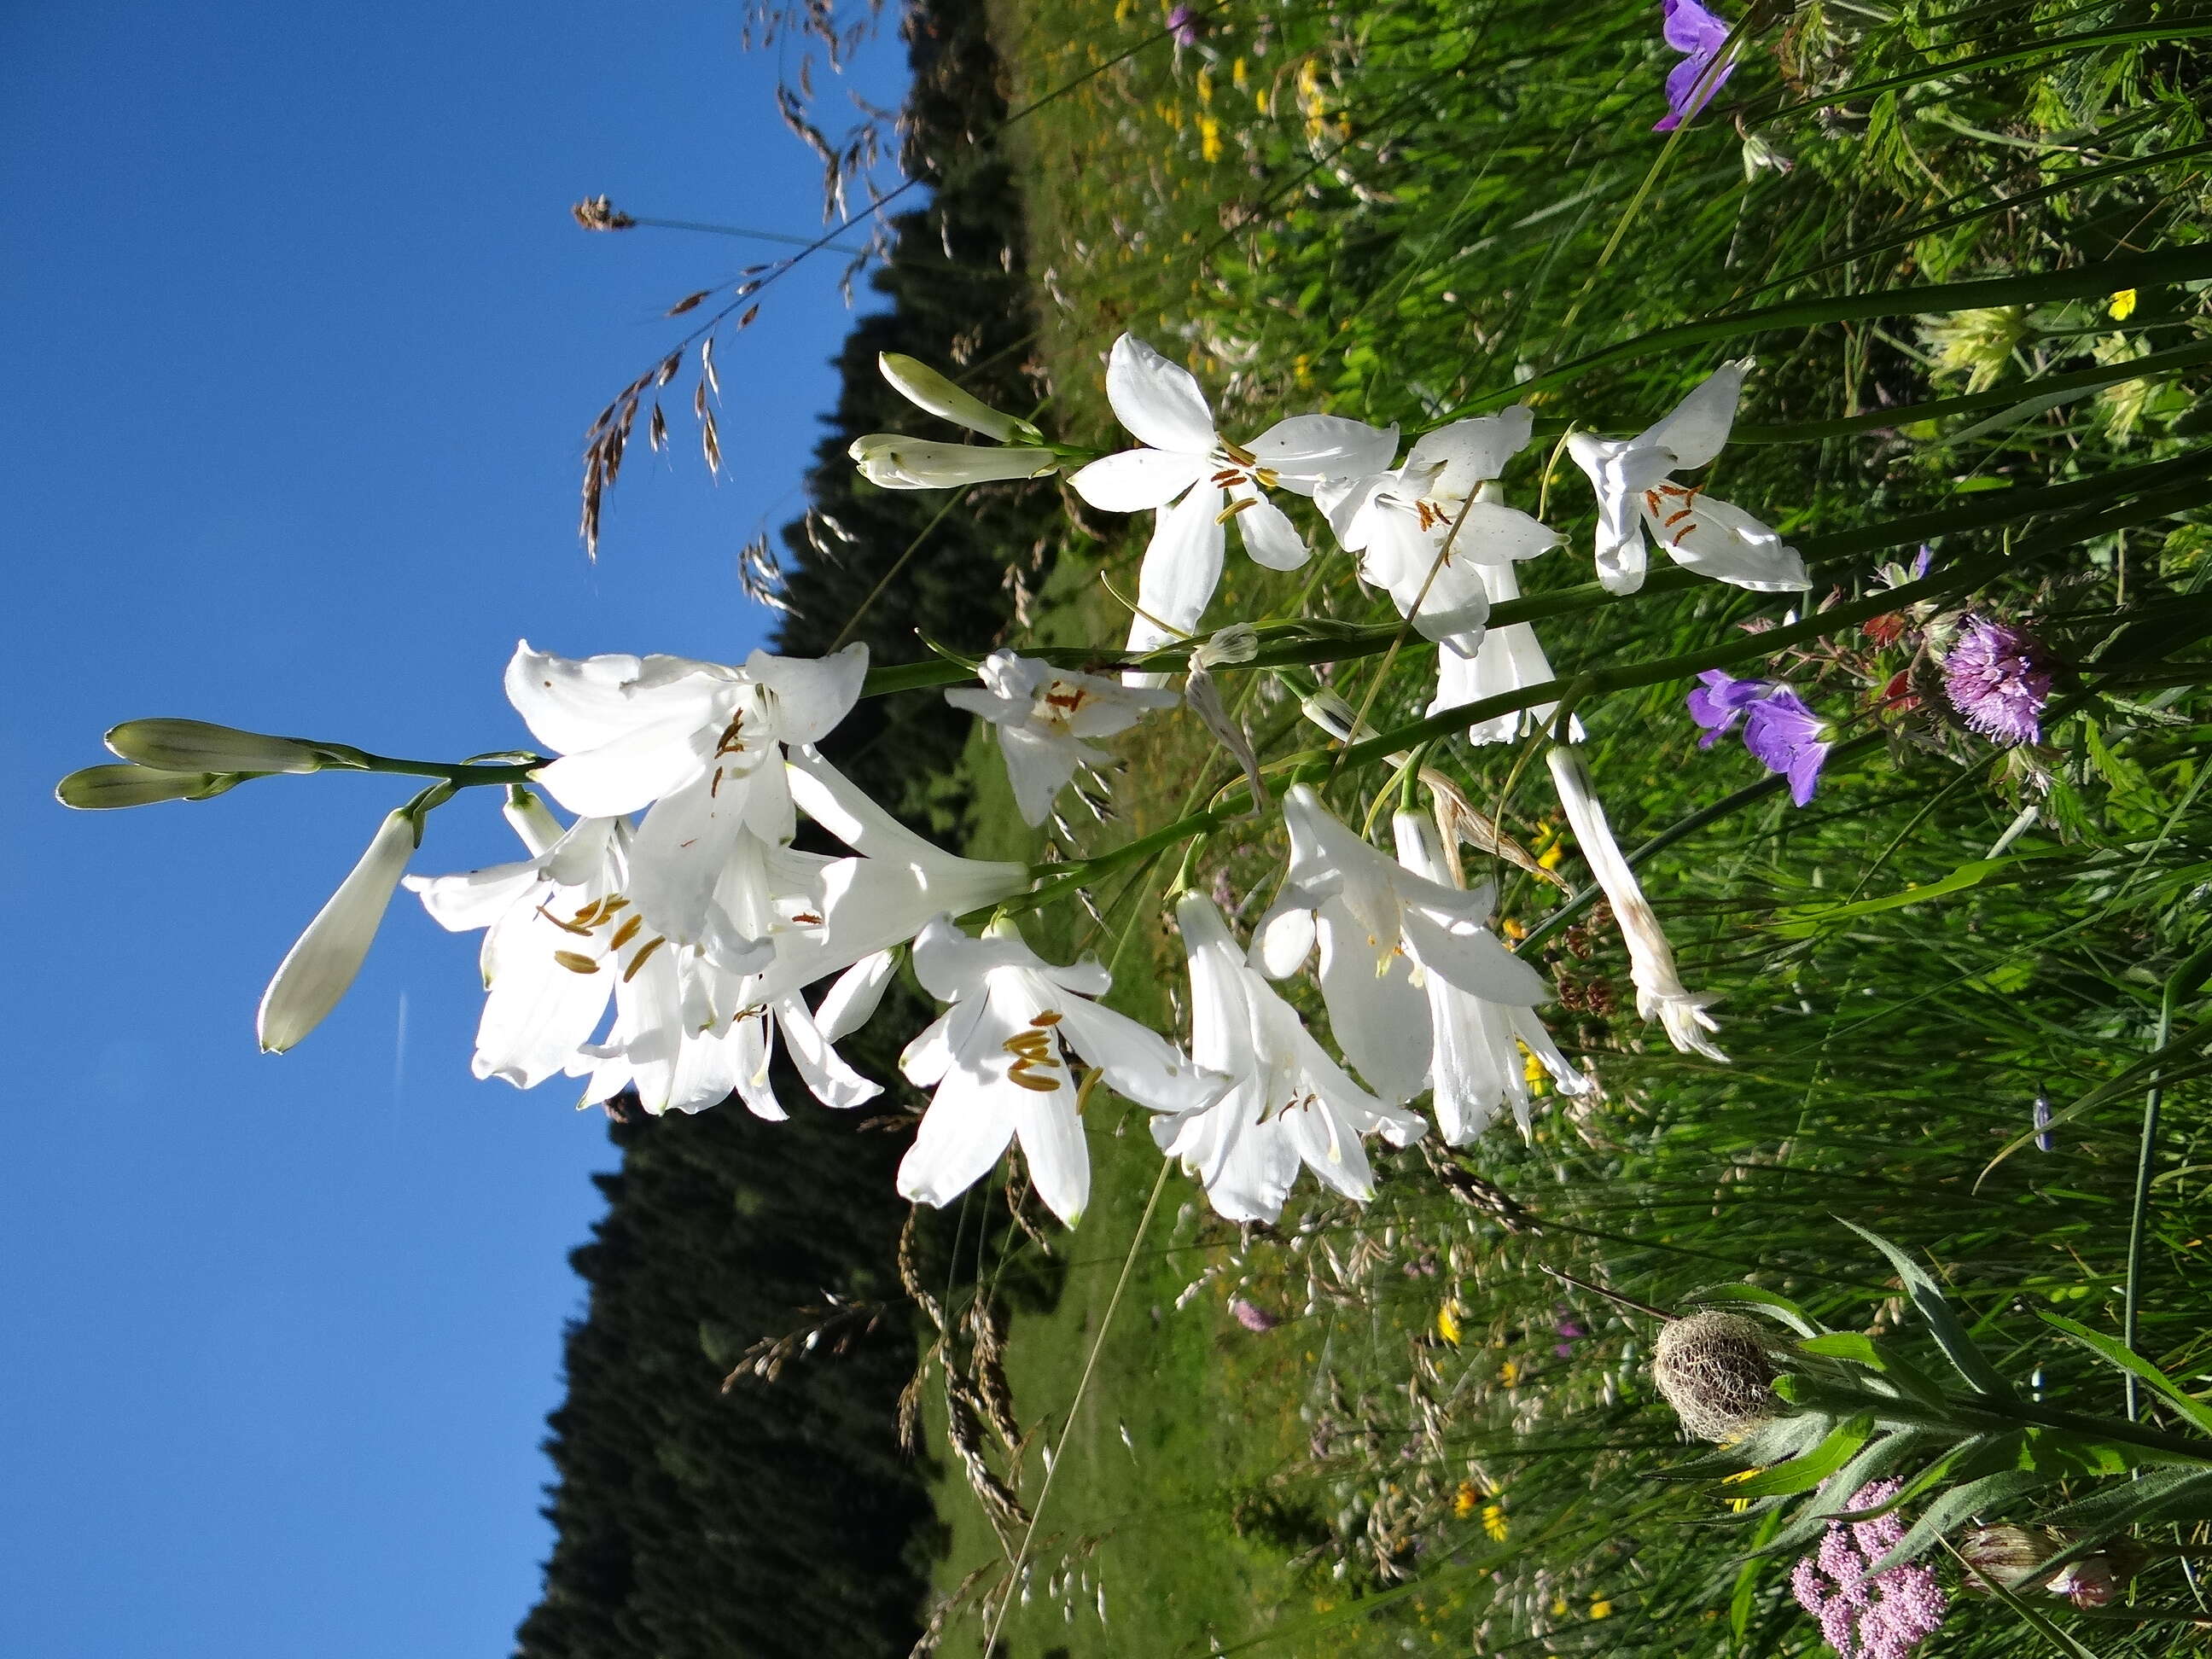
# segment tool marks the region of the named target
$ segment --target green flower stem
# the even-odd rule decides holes
[[[449,763],[403,759],[380,756],[349,745],[316,743],[315,747],[331,756],[340,769],[438,779],[455,788],[495,785],[520,785],[528,783],[538,770],[550,763],[548,757],[536,757],[514,763]]]
[[[1877,525],[1806,538],[1798,545],[1818,578],[1832,579],[1855,574],[1864,555],[2006,524],[2039,514],[2099,506],[2130,494],[2177,486],[2212,475],[2212,448],[2057,485],[1983,492],[1960,506],[1908,515]],[[1388,652],[1403,632],[1403,623],[1351,623],[1326,619],[1304,619],[1258,625],[1261,649],[1249,662],[1219,665],[1218,672],[1274,668],[1347,660]],[[1490,612],[1490,627],[1583,614],[1694,587],[1708,580],[1678,565],[1653,571],[1637,594],[1614,594],[1595,580],[1499,604]],[[1132,657],[1114,646],[1024,647],[1023,654],[1079,672],[1128,665],[1151,672],[1177,672],[1185,668],[1191,644],[1181,643]],[[957,684],[973,678],[972,668],[934,655],[917,662],[872,667],[861,694],[872,696]],[[1869,616],[1903,608],[1900,589],[1889,592]],[[1416,635],[1404,641],[1407,652],[1432,651],[1433,644]],[[2162,505],[2154,517],[2172,509]]]
[[[2141,1278],[2152,1177],[2161,1113],[2164,1077],[2154,1075],[2147,1091],[2139,1145],[2128,1241],[2124,1298],[2122,1342],[2130,1351],[2138,1352]],[[2197,950],[2166,979],[2161,996],[2154,1052],[2165,1049],[2171,1042],[2175,1009],[2179,999],[2195,990],[2212,967],[2212,944]],[[2130,1424],[2137,1420],[2141,1411],[2141,1379],[2130,1373],[2125,1378],[2125,1413]]]

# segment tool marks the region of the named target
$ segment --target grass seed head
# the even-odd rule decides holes
[[[1715,1443],[1739,1437],[1774,1417],[1778,1401],[1772,1388],[1774,1375],[1762,1326],[1747,1317],[1726,1313],[1703,1312],[1669,1323],[1656,1341],[1652,1367],[1655,1382],[1690,1435]]]

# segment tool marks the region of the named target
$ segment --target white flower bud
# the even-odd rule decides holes
[[[197,720],[160,718],[128,721],[108,731],[105,742],[113,753],[139,765],[171,772],[254,773],[307,773],[320,769],[326,763],[324,755],[313,745],[294,739],[260,734]]]
[[[902,354],[879,354],[879,369],[886,381],[902,396],[922,409],[954,423],[1008,444],[1037,442],[1041,435],[1031,423],[995,410],[918,360]]]
[[[102,810],[131,807],[172,800],[204,799],[226,790],[238,781],[234,776],[209,772],[173,772],[127,764],[106,764],[82,769],[65,776],[56,787],[56,797],[64,805],[80,810]]]
[[[990,447],[935,442],[891,434],[873,434],[855,440],[848,451],[864,477],[879,487],[890,489],[929,489],[957,487],[985,482],[1043,477],[1056,470],[1057,458],[1048,450],[1024,447]]]
[[[404,808],[386,816],[366,852],[287,954],[265,992],[257,1017],[257,1033],[264,1052],[283,1052],[304,1038],[329,1014],[349,987],[364,960],[406,865],[417,843],[417,825]]]

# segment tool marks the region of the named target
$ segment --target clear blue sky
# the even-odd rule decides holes
[[[773,60],[738,53],[739,5],[399,4],[362,9],[221,0],[207,6],[14,4],[0,11],[0,361],[7,364],[7,613],[17,645],[0,738],[0,827],[12,896],[15,1066],[0,1204],[0,1651],[40,1657],[499,1655],[538,1589],[542,1415],[558,1398],[561,1325],[581,1304],[564,1258],[600,1211],[588,1174],[611,1163],[601,1121],[557,1085],[527,1095],[469,1078],[476,940],[442,934],[404,897],[348,1003],[295,1054],[259,1057],[251,1024],[263,981],[404,788],[384,778],[271,780],[204,805],[71,815],[47,793],[121,719],[170,714],[452,758],[525,740],[497,688],[516,638],[568,653],[659,650],[732,659],[759,641],[769,619],[740,597],[734,555],[763,515],[783,519],[834,388],[824,361],[848,325],[830,267],[776,294],[724,362],[726,479],[706,482],[685,417],[673,465],[635,447],[596,568],[574,537],[577,438],[592,413],[672,337],[661,307],[773,251],[656,231],[586,236],[565,209],[599,190],[635,211],[810,232],[818,224],[817,173],[772,112]],[[514,855],[489,795],[440,811],[416,868],[450,871]],[[896,100],[896,43],[870,62],[865,91]]]

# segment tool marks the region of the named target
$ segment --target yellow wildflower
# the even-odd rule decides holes
[[[1232,61],[1231,74],[1232,86],[1241,91],[1246,87],[1248,79],[1246,60],[1239,56]]]
[[[1200,104],[1210,104],[1213,97],[1214,87],[1213,77],[1210,68],[1201,67],[1195,76],[1195,94]]]
[[[1113,15],[1115,23],[1126,23],[1133,14],[1133,0],[1118,0]]]
[[[1569,1604],[1564,1596],[1555,1596],[1549,1608],[1550,1613],[1555,1617],[1565,1616],[1570,1611]]]
[[[1522,1376],[1521,1370],[1514,1360],[1508,1359],[1501,1366],[1498,1373],[1500,1379],[1508,1389],[1516,1388]]]
[[[1510,1528],[1504,1512],[1498,1503],[1492,1501],[1482,1506],[1481,1522],[1486,1534],[1492,1541],[1503,1543],[1507,1539]]]
[[[1220,125],[1212,115],[1203,115],[1198,119],[1201,160],[1208,164],[1220,161],[1223,152]]]
[[[1725,1476],[1721,1482],[1723,1486],[1739,1484],[1748,1480],[1762,1471],[1759,1468],[1753,1468]],[[1733,1498],[1727,1500],[1732,1511],[1740,1513],[1748,1509],[1754,1500],[1747,1498]]]
[[[1456,1517],[1463,1519],[1473,1514],[1481,1501],[1480,1490],[1473,1480],[1462,1480],[1455,1490],[1453,1500],[1453,1513]]]
[[[2114,321],[2125,321],[2133,315],[2137,305],[2137,290],[2130,288],[2116,292],[2111,296],[2106,314]]]
[[[1270,94],[1265,88],[1255,90],[1255,101],[1256,112],[1262,115],[1268,113],[1270,106]]]
[[[1589,1610],[1589,1617],[1593,1620],[1601,1620],[1609,1616],[1613,1609],[1610,1601],[1593,1593]]]
[[[1455,1347],[1461,1345],[1462,1336],[1461,1316],[1464,1310],[1455,1297],[1447,1299],[1438,1310],[1436,1322],[1437,1334],[1444,1341]]]
[[[1498,922],[1498,930],[1508,940],[1516,942],[1527,936],[1527,928],[1512,918],[1501,918]]]

